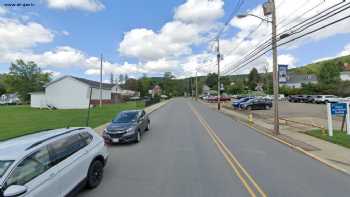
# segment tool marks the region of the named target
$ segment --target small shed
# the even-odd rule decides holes
[[[32,92],[31,94],[30,92],[31,103],[31,107],[34,108],[45,108],[47,106],[46,101],[45,92]]]

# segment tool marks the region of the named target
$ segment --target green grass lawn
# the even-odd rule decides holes
[[[307,132],[307,134],[324,140],[337,144],[338,144],[345,147],[350,148],[350,135],[347,135],[346,132],[334,131],[333,136],[334,137],[330,137],[329,138],[328,133],[324,134],[320,131],[322,130],[314,130]]]
[[[0,141],[19,136],[35,132],[36,131],[46,129],[50,129],[66,127],[68,125],[73,126],[86,126],[87,109],[63,110],[56,110],[52,111],[45,109],[38,109],[30,108],[30,106],[0,106]],[[131,102],[127,103],[110,105],[105,105],[101,108],[97,107],[91,109],[89,126],[93,128],[112,120],[112,119],[119,111],[130,109],[140,109],[144,107],[144,104],[140,102]]]

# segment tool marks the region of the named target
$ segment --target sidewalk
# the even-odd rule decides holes
[[[144,109],[146,112],[147,113],[149,114],[155,111],[163,106],[168,103],[171,99],[167,100],[166,100],[153,105],[149,106]],[[108,124],[111,124],[109,123],[110,122],[106,123],[95,128],[94,129],[98,134],[102,134],[103,130],[107,127]]]
[[[286,143],[302,149],[307,155],[312,157],[315,159],[323,161],[323,163],[330,164],[331,167],[335,167],[339,170],[343,171],[350,175],[350,150],[347,148],[325,141],[305,134],[297,131],[297,129],[292,127],[281,124],[280,127],[280,134],[277,138],[282,141]],[[264,132],[270,135],[272,134],[273,124],[270,124],[254,116],[252,127],[259,131]],[[248,117],[247,115],[231,109],[222,108],[221,112],[235,119],[243,122],[248,123]],[[217,104],[211,104],[200,101],[202,103],[208,106],[213,109],[216,109]]]

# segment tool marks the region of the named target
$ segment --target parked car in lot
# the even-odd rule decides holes
[[[227,101],[231,101],[231,97],[226,95],[221,95],[220,97],[220,101],[225,101],[223,102]]]
[[[243,98],[242,98],[238,100],[232,102],[232,107],[236,109],[239,109],[240,108],[240,104],[247,101],[251,99],[253,99],[256,97],[245,97]]]
[[[338,96],[330,95],[320,95],[315,98],[315,103],[319,103],[317,104],[324,103],[335,103],[340,101],[340,98],[336,97]]]
[[[256,99],[251,99],[247,101],[240,104],[240,108],[246,110],[256,110],[265,109],[267,110],[272,108],[272,102],[270,100],[264,99],[254,98]]]
[[[347,98],[341,98],[339,102],[345,102],[350,103],[350,97],[345,97]]]
[[[68,196],[74,191],[82,186],[86,186],[89,188],[95,188],[101,183],[103,176],[103,170],[108,158],[108,153],[102,138],[90,128],[67,128],[47,131],[29,135],[2,142],[0,144],[0,196],[12,197],[16,196],[27,197],[47,197]]]
[[[218,98],[219,97],[215,96],[209,95],[206,100],[208,102],[217,102]]]
[[[130,110],[126,111],[123,111],[118,114],[106,128],[103,133],[103,137],[106,143],[112,144],[115,143],[122,143],[135,142],[137,143],[141,141],[141,137],[144,132],[150,130],[150,120],[148,114],[146,114],[144,110]]]
[[[290,95],[292,96],[288,96],[288,101],[291,102],[298,103],[307,102],[309,98],[305,95]]]
[[[304,102],[309,103],[315,103],[315,98],[317,98],[317,96],[315,95],[307,95],[304,101]]]

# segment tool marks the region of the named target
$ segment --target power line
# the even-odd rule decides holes
[[[225,21],[224,25],[217,34],[216,36],[208,41],[209,43],[219,38],[221,35],[226,29],[232,19],[239,11],[243,5],[245,1],[246,0],[238,0],[238,1],[235,7],[231,13],[226,21]]]
[[[271,41],[269,44],[269,40],[268,40],[261,44],[255,49],[235,64],[233,65],[238,65],[247,61],[254,57],[263,51],[270,46],[271,46]],[[339,8],[336,9],[324,15],[323,15],[317,19],[312,21],[315,23],[310,25],[304,27],[303,31],[310,27],[311,26],[316,25],[314,24],[321,22],[316,20],[319,20],[323,18],[325,16],[329,15],[329,13],[333,12],[339,9]],[[291,30],[291,29],[299,26],[312,19],[322,14],[319,13],[312,17],[307,19],[296,25],[295,25],[290,29],[284,32],[292,31]],[[339,5],[340,4],[336,4],[326,9],[327,10],[331,9]],[[227,71],[224,73],[228,73],[232,71]],[[343,6],[343,7],[347,5],[347,4]],[[345,9],[341,10],[344,11]],[[323,11],[322,13],[324,13]]]
[[[350,15],[348,15],[332,22],[322,26],[309,32],[303,34],[287,41],[283,43],[276,45],[279,46],[277,47],[282,46],[294,41],[311,34],[326,28],[340,22],[349,18],[350,18]],[[230,73],[235,72],[241,69],[245,66],[259,58],[267,53],[273,49],[269,49],[253,59],[248,62],[245,63],[239,66],[227,73],[226,74]]]

